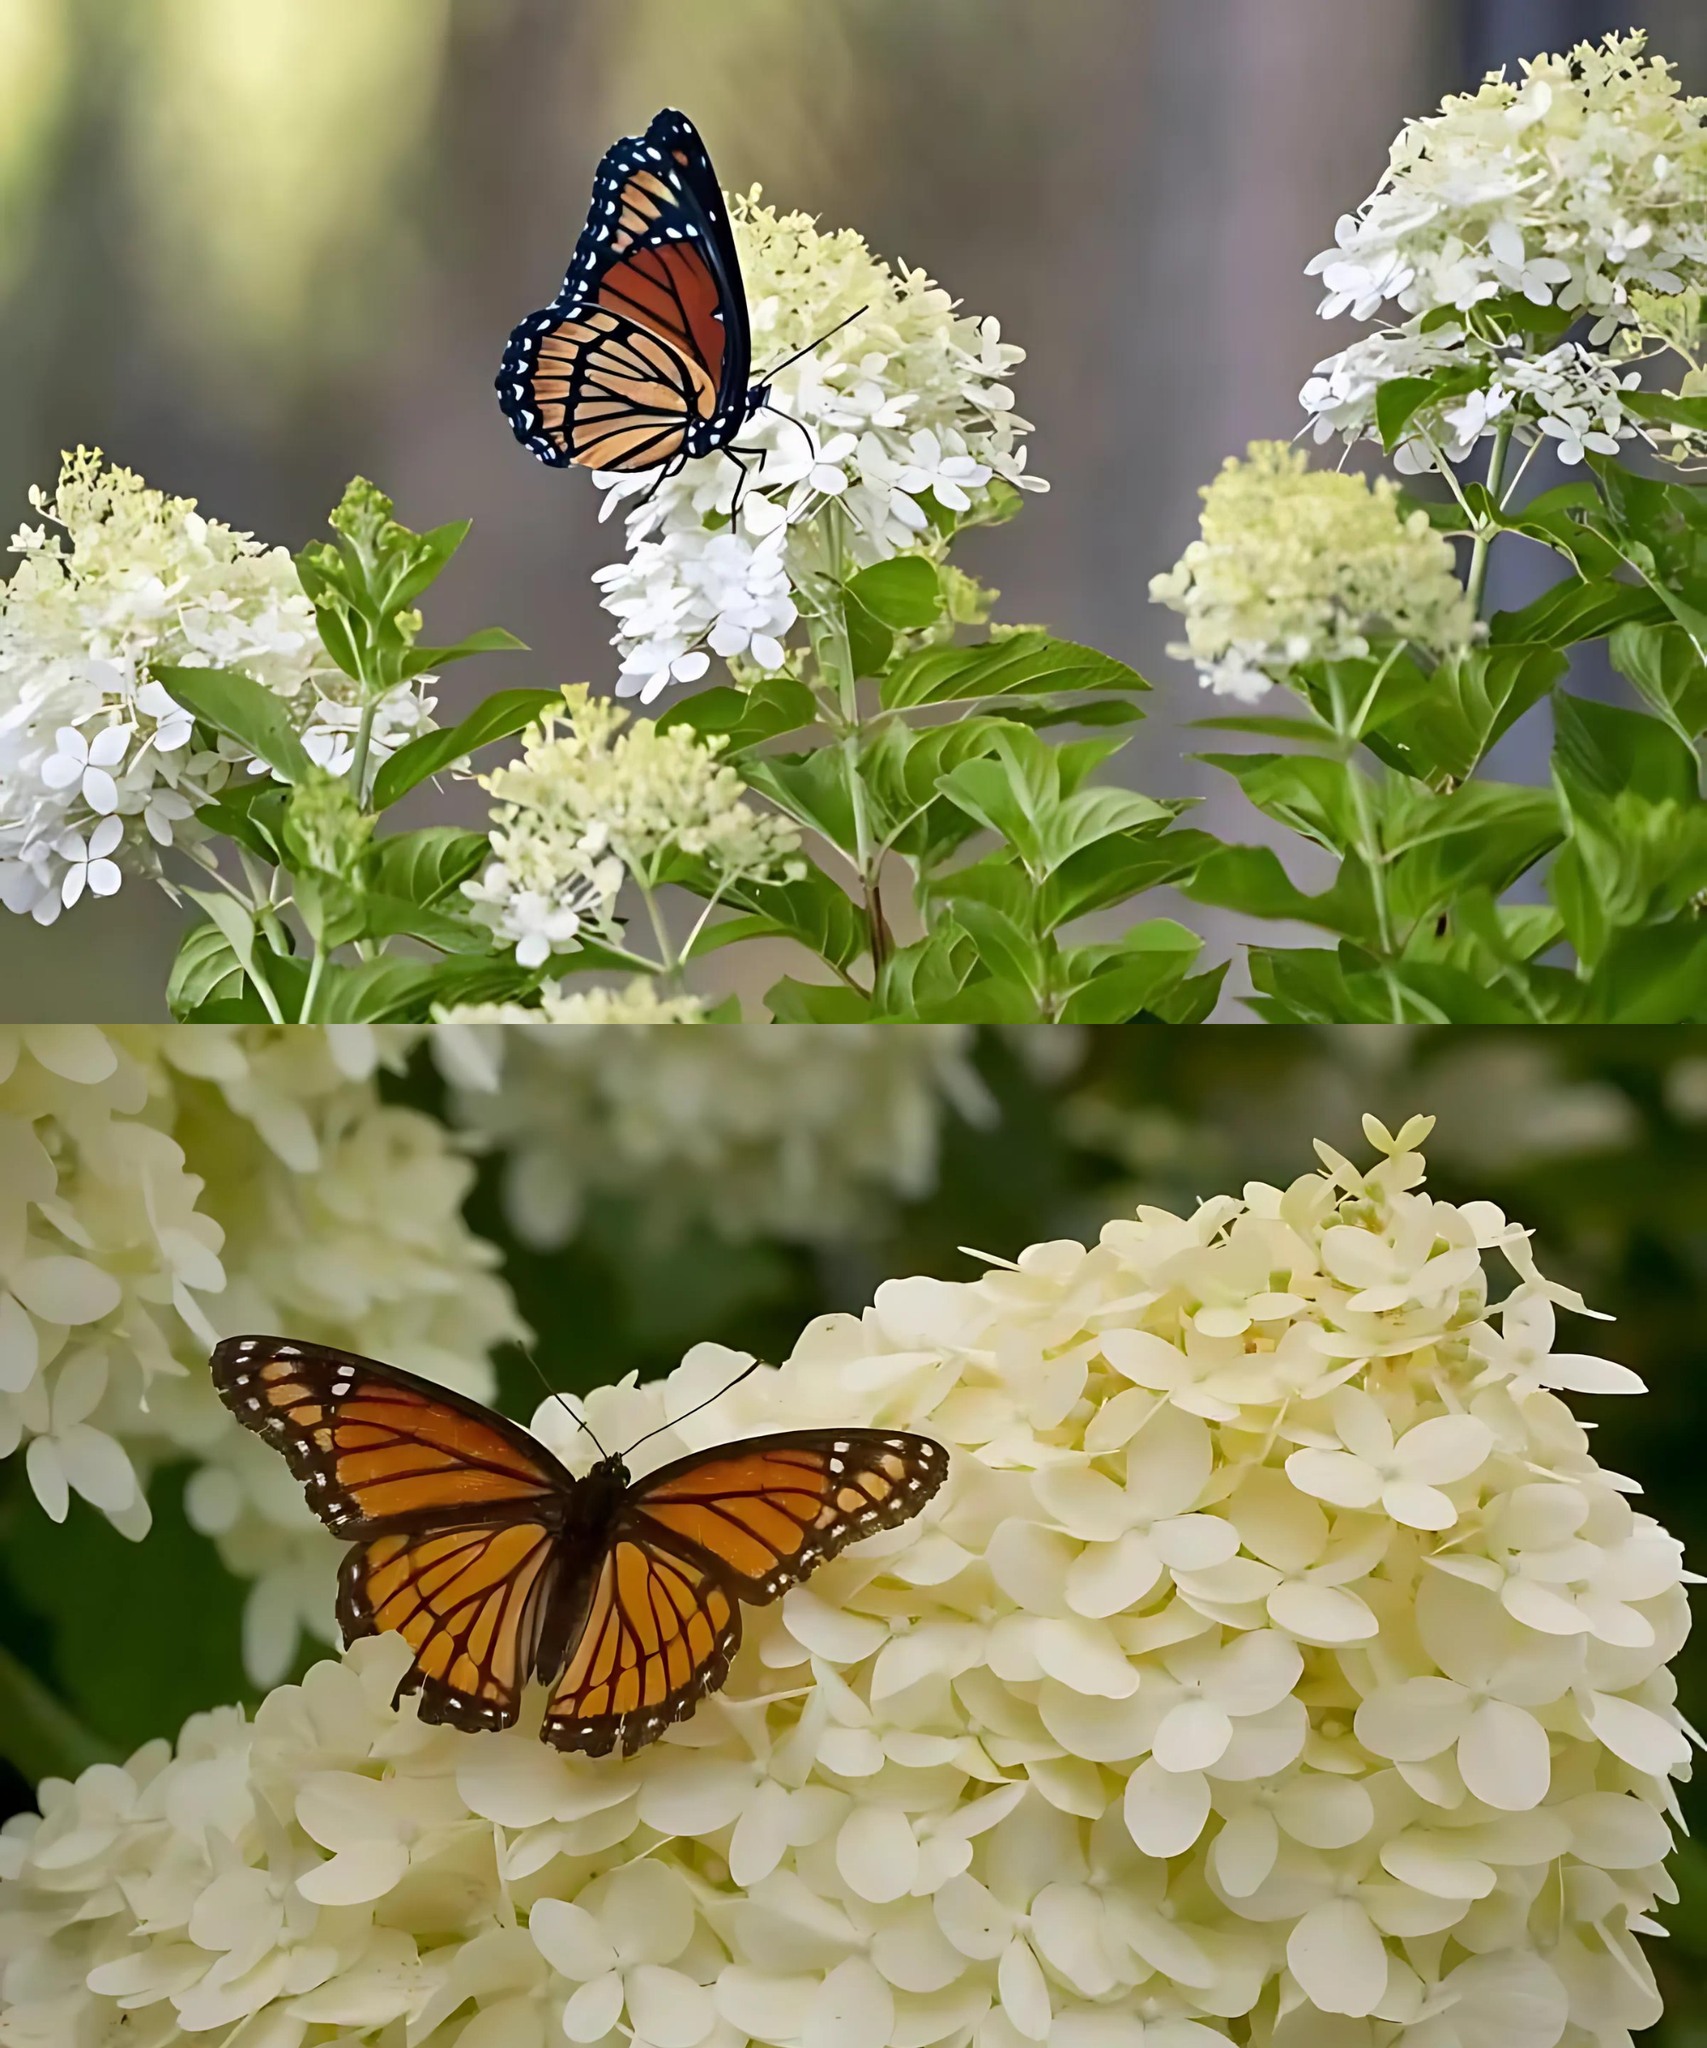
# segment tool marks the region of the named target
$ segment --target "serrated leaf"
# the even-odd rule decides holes
[[[904,659],[884,678],[880,697],[886,709],[908,709],[951,701],[998,700],[1009,695],[1038,696],[1114,690],[1137,693],[1150,687],[1131,667],[1095,650],[1055,638],[1041,631],[1026,631],[973,646],[924,649]]]
[[[378,769],[373,784],[372,803],[375,810],[385,810],[422,781],[464,759],[486,745],[511,736],[563,705],[561,691],[515,688],[493,694],[457,725],[422,734],[395,751]]]
[[[1120,1024],[1136,1018],[1181,983],[1203,947],[1201,938],[1173,920],[1159,919],[1142,924],[1127,933],[1118,946],[1077,950],[1063,962],[1068,972],[1085,974],[1060,1011],[1063,1024]]]
[[[365,877],[372,890],[426,907],[435,906],[481,869],[491,854],[490,842],[484,835],[447,826],[436,826],[391,836],[371,844],[365,867]]]

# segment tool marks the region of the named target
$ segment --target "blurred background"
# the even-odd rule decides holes
[[[543,1371],[566,1389],[665,1372],[701,1339],[778,1359],[814,1315],[863,1307],[883,1278],[919,1272],[966,1280],[981,1270],[963,1246],[1005,1257],[1054,1236],[1093,1241],[1103,1221],[1147,1201],[1180,1211],[1253,1178],[1285,1183],[1313,1169],[1315,1136],[1366,1163],[1359,1115],[1371,1109],[1394,1130],[1417,1109],[1439,1117],[1427,1146],[1432,1191],[1448,1200],[1489,1199],[1531,1229],[1539,1267],[1617,1318],[1609,1327],[1564,1317],[1560,1344],[1588,1343],[1636,1369],[1651,1390],[1644,1400],[1576,1400],[1603,1464],[1639,1480],[1646,1508],[1682,1538],[1697,1569],[1707,1557],[1707,1495],[1699,1480],[1707,1404],[1707,1029],[1495,1031],[1346,1027],[1333,1032],[950,1032],[932,1068],[876,1070],[910,1033],[803,1032],[814,1066],[753,1046],[772,1032],[568,1032],[573,1050],[508,1050],[502,1088],[472,1113],[425,1045],[385,1085],[392,1098],[463,1122],[480,1162],[468,1220],[499,1248]],[[0,1657],[14,1701],[20,1671],[38,1698],[29,1730],[0,1715],[0,1817],[29,1803],[29,1780],[171,1733],[196,1708],[248,1695],[238,1649],[243,1588],[183,1517],[181,1468],[154,1476],[155,1532],[135,1546],[79,1501],[62,1529],[46,1523],[14,1458],[0,1463]],[[1654,2048],[1707,2048],[1707,1856],[1686,1840],[1674,1865],[1683,1895],[1655,1952],[1671,2014]],[[851,1073],[892,1132],[886,1171],[834,1106]],[[1676,1666],[1684,1706],[1699,1723],[1707,1697],[1707,1638],[1698,1636]],[[542,1394],[518,1351],[499,1359],[503,1405],[526,1419]],[[722,1123],[695,1112],[709,1093],[731,1105],[750,1098]],[[1707,1805],[1699,1786],[1682,1794],[1698,1840]]]
[[[752,182],[925,268],[1031,352],[1018,380],[1019,409],[1037,424],[1031,466],[1055,485],[1008,530],[976,537],[973,564],[1003,588],[1005,616],[1046,622],[1136,663],[1159,687],[1128,772],[1156,794],[1204,794],[1215,830],[1257,836],[1244,801],[1180,759],[1202,702],[1188,673],[1163,655],[1169,625],[1146,591],[1195,531],[1198,488],[1249,438],[1293,433],[1299,384],[1341,333],[1317,321],[1305,264],[1376,181],[1399,123],[1498,64],[1615,28],[1644,25],[1697,91],[1707,87],[1707,10],[1692,0],[1285,0],[1069,0],[721,0],[360,0],[0,0],[0,522],[10,531],[32,480],[51,484],[61,448],[85,441],[242,528],[300,547],[355,470],[379,479],[416,526],[472,515],[474,537],[435,595],[434,638],[502,622],[536,652],[449,681],[442,716],[499,683],[609,680],[608,631],[588,578],[617,548],[586,482],[527,461],[498,418],[490,380],[509,325],[555,290],[581,222],[592,168],[605,145],[672,101],[692,110],[730,187]],[[178,917],[164,898],[130,889],[77,911],[78,947],[9,916],[0,921],[0,967],[13,1016],[158,1015]],[[1514,780],[1541,780],[1549,741],[1543,709],[1507,740],[1496,767]]]

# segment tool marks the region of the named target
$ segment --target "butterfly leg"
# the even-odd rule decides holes
[[[682,473],[686,466],[686,455],[679,455],[660,467],[650,487],[633,502],[630,508],[631,513],[643,509],[653,501],[665,483]]]

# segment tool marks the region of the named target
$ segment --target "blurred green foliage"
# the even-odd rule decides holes
[[[1177,1207],[1253,1178],[1285,1181],[1311,1169],[1313,1135],[1363,1158],[1358,1113],[1369,1108],[1394,1127],[1414,1109],[1438,1111],[1430,1185],[1446,1199],[1490,1199],[1533,1228],[1541,1269],[1574,1285],[1618,1322],[1565,1333],[1634,1367],[1652,1389],[1647,1400],[1581,1402],[1603,1462],[1641,1479],[1648,1508],[1684,1539],[1695,1561],[1707,1556],[1707,1492],[1699,1481],[1707,1392],[1707,1030],[1409,1031],[1405,1029],[985,1032],[976,1057],[1001,1113],[984,1127],[947,1116],[936,1191],[887,1217],[872,1235],[825,1249],[725,1241],[709,1226],[663,1229],[642,1192],[594,1205],[571,1246],[550,1255],[519,1248],[504,1222],[496,1160],[485,1161],[469,1210],[476,1229],[502,1243],[541,1370],[565,1389],[668,1370],[690,1344],[707,1339],[778,1358],[813,1315],[863,1306],[883,1277],[906,1272],[967,1278],[976,1268],[961,1246],[1007,1255],[1050,1236],[1093,1236],[1103,1219],[1142,1200]],[[15,1460],[0,1465],[0,1736],[7,1810],[27,1802],[29,1778],[173,1732],[192,1709],[245,1696],[238,1647],[242,1589],[182,1518],[177,1473],[156,1476],[154,1534],[134,1547],[80,1503],[60,1530],[39,1514]],[[1673,2017],[1652,2038],[1658,2048],[1707,2044],[1707,1919],[1707,1856],[1685,1842],[1675,1868],[1684,1893],[1656,1959]],[[519,1350],[500,1359],[504,1405],[525,1418],[543,1397],[533,1369]],[[1707,1697],[1707,1638],[1686,1650],[1677,1669],[1685,1706]],[[424,1058],[394,1088],[425,1108],[439,1106],[441,1084]],[[1707,1801],[1686,1787],[1684,1809],[1698,1827]]]

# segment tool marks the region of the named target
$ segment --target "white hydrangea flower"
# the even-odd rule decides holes
[[[1187,637],[1168,652],[1196,664],[1203,687],[1251,703],[1303,663],[1368,655],[1372,631],[1393,634],[1437,655],[1468,643],[1475,631],[1473,611],[1457,576],[1451,543],[1432,529],[1425,510],[1404,511],[1392,482],[1349,473],[1310,471],[1305,453],[1280,443],[1255,442],[1244,459],[1228,458],[1214,482],[1204,488],[1201,531],[1174,569],[1151,580],[1152,599],[1185,616]]]
[[[726,741],[679,726],[664,730],[650,719],[636,722],[617,704],[575,684],[564,688],[565,708],[527,729],[521,758],[478,779],[495,802],[491,840],[494,859],[478,880],[463,885],[477,917],[514,946],[519,964],[537,968],[556,950],[571,951],[584,924],[608,930],[625,873],[651,887],[663,857],[672,850],[703,859],[719,882],[796,878],[801,872],[799,827],[782,815],[754,810],[738,772],[718,760]]]
[[[589,1013],[521,1031],[504,1022],[452,1021],[434,1027],[433,1050],[451,1086],[454,1120],[505,1152],[505,1213],[521,1241],[545,1249],[569,1241],[588,1197],[600,1192],[637,1194],[666,1222],[696,1218],[738,1238],[771,1233],[792,1241],[828,1240],[854,1226],[874,1200],[917,1198],[934,1183],[939,1131],[945,1105],[981,1121],[989,1101],[970,1062],[971,1036],[960,1027],[829,1026],[802,1031],[760,1026],[633,1034]]]
[[[1450,308],[1463,313],[1501,294],[1595,316],[1595,344],[1632,320],[1632,290],[1671,294],[1707,279],[1707,99],[1684,97],[1666,60],[1645,56],[1646,33],[1635,31],[1524,61],[1517,82],[1496,70],[1473,94],[1448,96],[1436,114],[1407,122],[1393,145],[1387,172],[1357,212],[1340,219],[1335,245],[1307,266],[1327,288],[1320,312],[1370,319],[1387,300],[1414,315]]]
[[[151,490],[129,469],[103,466],[100,452],[81,448],[65,458],[54,496],[32,488],[31,503],[46,524],[22,527],[11,543],[23,562],[0,590],[0,904],[48,925],[85,894],[111,895],[127,868],[158,875],[162,851],[201,843],[193,817],[240,767],[262,771],[234,742],[192,751],[192,719],[151,674],[154,665],[237,669],[290,704],[312,754],[337,772],[349,763],[337,735],[355,722],[354,685],[329,662],[291,557],[198,512],[194,501]],[[376,720],[379,756],[431,723],[431,676],[386,697]]]
[[[447,1027],[537,1027],[543,1025],[619,1025],[692,1024],[705,1022],[704,1001],[692,995],[660,996],[656,980],[639,975],[620,989],[598,987],[582,990],[546,989],[537,1008],[501,1003],[456,1006],[435,1012],[435,1021]],[[489,1031],[477,1035],[471,1028],[457,1031],[459,1070],[480,1077],[476,1085],[496,1088],[502,1068],[504,1038]]]
[[[729,203],[751,317],[755,373],[829,334],[823,345],[775,376],[772,403],[742,430],[741,446],[758,450],[736,509],[737,468],[720,453],[691,464],[627,516],[627,556],[594,576],[617,626],[621,693],[651,701],[673,684],[698,681],[714,655],[744,658],[763,671],[783,668],[803,581],[824,568],[823,508],[836,505],[849,567],[865,566],[930,542],[926,497],[954,514],[973,512],[998,480],[1028,491],[1047,487],[1025,473],[1025,421],[1016,415],[1007,381],[1025,353],[1002,339],[998,322],[959,314],[951,297],[922,272],[890,266],[851,229],[825,233],[804,213],[781,214],[761,203],[756,190]],[[599,475],[607,517],[653,486],[655,478]]]
[[[156,1463],[190,1460],[186,1510],[250,1587],[244,1651],[257,1682],[272,1683],[291,1665],[300,1628],[331,1641],[336,1551],[276,1454],[230,1425],[205,1369],[219,1336],[277,1329],[388,1358],[485,1398],[494,1391],[488,1351],[521,1330],[492,1249],[471,1237],[459,1217],[473,1169],[437,1122],[380,1102],[373,1081],[380,1050],[402,1050],[407,1037],[359,1028],[163,1027],[35,1027],[0,1034],[0,1456],[22,1448],[26,1475],[44,1511],[61,1522],[78,1495],[135,1538],[149,1527],[145,1481]]]
[[[1380,329],[1320,363],[1300,394],[1319,444],[1339,434],[1348,446],[1360,440],[1381,441],[1376,402],[1380,388],[1395,378],[1466,369],[1476,383],[1417,408],[1392,452],[1395,466],[1403,474],[1420,474],[1465,461],[1477,444],[1504,427],[1522,449],[1551,442],[1560,462],[1574,467],[1590,452],[1614,456],[1633,441],[1673,460],[1698,459],[1707,451],[1707,434],[1645,421],[1629,409],[1625,395],[1640,388],[1641,375],[1574,341],[1537,355],[1526,354],[1521,345],[1486,343],[1460,329],[1446,328],[1425,334]]]
[[[704,1345],[664,1381],[598,1391],[585,1412],[607,1442],[665,1425],[638,1464],[754,1430],[860,1422],[927,1429],[951,1449],[949,1483],[917,1520],[856,1547],[771,1608],[753,1611],[728,1688],[634,1759],[561,1756],[532,1736],[429,1729],[392,1696],[409,1654],[394,1636],[368,1640],[242,1715],[198,1715],[179,1741],[41,1788],[41,1810],[0,1832],[0,2041],[7,2046],[220,2029],[243,2039],[522,2048],[631,2039],[661,2048],[925,2048],[925,2044],[1313,2048],[1545,2048],[1623,2040],[1660,2016],[1645,1955],[1689,1752],[1668,1666],[1689,1626],[1678,1546],[1631,1505],[1558,1395],[1508,1369],[1498,1339],[1577,1297],[1539,1276],[1523,1232],[1486,1202],[1453,1208],[1424,1192],[1420,1117],[1395,1136],[1368,1121],[1379,1164],[1366,1174],[1323,1147],[1323,1172],[1174,1215],[1155,1208],[1107,1224],[1097,1244],[1041,1243],[971,1284],[895,1279],[864,1314],[819,1318],[786,1362],[691,1413],[746,1360]],[[1326,1520],[1374,1634],[1296,1629],[1267,1609],[1252,1547],[1311,1553]],[[1425,1473],[1454,1509],[1450,1533],[1370,1497],[1346,1508],[1295,1488],[1293,1458],[1351,1440],[1372,1465]],[[1072,1600],[1075,1566],[1149,1512],[1120,1494],[1172,1473],[1151,1582],[1112,1613]],[[1515,1542],[1574,1615],[1517,1612],[1485,1578]],[[554,1401],[535,1427],[579,1467],[586,1440]],[[1501,1299],[1484,1261],[1497,1251],[1516,1276]],[[1212,1381],[1218,1413],[1182,1402]]]

